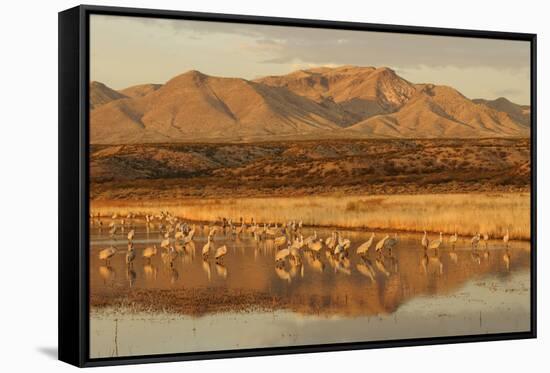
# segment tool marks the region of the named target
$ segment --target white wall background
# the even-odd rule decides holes
[[[0,231],[3,238],[0,242],[0,318],[1,370],[7,372],[36,369],[42,372],[53,370],[66,371],[73,368],[55,359],[57,346],[57,12],[79,4],[75,1],[5,1],[0,12],[0,98]],[[209,372],[239,369],[245,371],[277,372],[287,370],[326,372],[344,370],[385,371],[459,372],[476,371],[520,372],[548,361],[548,291],[549,277],[544,265],[549,259],[546,250],[550,243],[547,232],[550,207],[550,198],[546,192],[550,175],[549,134],[548,128],[549,108],[550,25],[545,2],[532,0],[512,1],[496,0],[426,1],[394,0],[373,2],[352,0],[325,1],[253,0],[150,1],[138,0],[98,1],[94,4],[319,19],[525,32],[538,33],[538,152],[539,280],[539,338],[535,340],[467,344],[254,358],[119,367],[110,369],[129,372],[152,370],[163,371]]]

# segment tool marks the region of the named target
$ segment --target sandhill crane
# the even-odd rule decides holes
[[[267,235],[274,236],[278,234],[279,233],[279,229],[276,224],[274,228],[266,227],[264,224],[264,233]]]
[[[458,238],[457,232],[454,233],[454,234],[450,236],[449,241],[449,242],[452,246],[453,250],[454,250],[456,242],[457,242]]]
[[[290,246],[289,250],[290,254],[290,258],[292,259],[292,263],[296,266],[301,265],[301,257],[299,253],[299,250],[301,246],[301,242],[296,240],[294,244]]]
[[[304,241],[304,245],[308,246],[308,248],[310,244],[317,241],[317,233],[315,230],[314,233],[312,236],[308,236]]]
[[[203,246],[202,250],[202,254],[203,258],[208,258],[208,257],[213,246],[212,241],[212,237],[213,236],[209,235],[207,241],[207,243]]]
[[[130,243],[133,239],[135,234],[135,230],[133,229],[129,231],[128,234],[128,241],[130,241]]]
[[[424,247],[424,249],[428,249],[429,244],[429,240],[427,236],[427,232],[425,231],[424,230],[424,235],[421,241],[422,247]]]
[[[184,239],[184,235],[183,231],[179,230],[175,232],[174,237],[175,240],[182,240]]]
[[[383,248],[387,249],[390,253],[391,255],[391,252],[395,246],[399,243],[399,239],[396,233],[394,236],[394,237],[387,239],[384,243]]]
[[[360,255],[364,255],[368,253],[368,251],[372,245],[375,235],[376,234],[372,233],[369,239],[358,247],[357,250],[357,254]]]
[[[193,238],[196,231],[196,227],[194,223],[192,227],[192,228],[189,232],[185,238],[185,242],[190,242]]]
[[[475,235],[474,235],[471,240],[472,249],[477,248],[478,245],[480,240],[480,233],[479,233]]]
[[[98,256],[100,260],[104,260],[106,265],[107,264],[108,264],[111,258],[115,255],[117,251],[116,247],[112,246],[109,247],[101,250],[100,249]]]
[[[342,246],[346,250],[348,250],[351,245],[351,243],[350,239],[346,238],[342,238],[340,234],[338,234],[338,244]]]
[[[236,235],[239,236],[241,236],[239,235],[246,231],[246,226],[244,222],[245,221],[242,221],[240,226],[236,228]]]
[[[336,232],[332,232],[331,236],[326,239],[325,242],[326,245],[328,249],[332,251],[335,247],[337,242],[337,234]]]
[[[333,254],[336,256],[345,256],[347,252],[344,246],[339,243],[338,243],[335,248]]]
[[[224,245],[220,247],[216,250],[215,256],[215,260],[217,261],[221,261],[221,260],[227,253],[227,247],[228,246]]]
[[[441,231],[439,239],[434,241],[430,242],[428,248],[431,249],[438,250],[443,242],[443,235]]]
[[[126,263],[128,267],[133,266],[133,262],[135,258],[136,255],[135,252],[133,245],[130,243],[128,246],[128,250],[126,256]]]
[[[311,268],[318,272],[323,272],[325,267],[324,263],[322,262],[311,253],[309,254],[311,255],[306,256],[307,261]]]
[[[389,235],[387,235],[382,238],[382,239],[378,241],[375,247],[376,252],[380,252],[384,246],[385,242],[389,239]]]
[[[143,250],[142,256],[143,258],[148,260],[149,264],[151,262],[151,258],[157,255],[157,246],[155,245],[152,247],[148,247]]]
[[[277,250],[280,247],[284,246],[287,241],[287,237],[285,236],[279,236],[281,237],[276,237],[274,240],[274,246]]]
[[[278,263],[282,263],[290,254],[290,249],[288,248],[283,249],[278,251],[277,252],[275,256],[275,262]]]
[[[507,248],[508,248],[509,238],[510,238],[509,231],[510,230],[506,229],[506,233],[503,237],[503,241],[506,247]]]
[[[319,252],[322,249],[323,245],[323,240],[321,239],[315,241],[310,243],[308,246],[309,249],[315,252]]]

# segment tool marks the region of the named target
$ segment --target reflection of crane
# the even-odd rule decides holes
[[[202,265],[203,269],[207,276],[209,282],[210,280],[211,282],[211,271],[210,264],[209,262],[204,260],[203,262],[202,260]]]
[[[133,269],[129,268],[128,267],[126,274],[126,278],[128,281],[130,289],[135,284],[136,278],[136,273]]]
[[[388,272],[382,260],[378,259],[375,259],[375,264],[377,269],[383,274],[387,277],[391,276],[390,275],[389,270]]]
[[[115,278],[116,274],[115,270],[111,267],[107,265],[108,266],[101,265],[99,268],[99,272],[100,276],[104,279],[105,282],[111,280]]]
[[[224,278],[224,279],[227,278],[227,270],[225,266],[221,264],[217,263],[215,265],[216,271],[218,276]]]
[[[443,274],[443,264],[440,259],[438,255],[433,256],[431,257],[426,254],[425,253],[423,257],[421,260],[421,264],[424,274],[428,274],[430,266],[435,266],[439,275]]]
[[[135,251],[133,245],[134,244],[129,243],[128,246],[128,250],[126,256],[126,263],[129,267],[133,266],[133,262],[135,258]]]
[[[506,269],[507,270],[509,271],[510,270],[510,266],[511,258],[508,248],[507,248],[504,255],[503,256],[503,261],[505,265]]]
[[[362,262],[357,264],[356,267],[359,272],[360,273],[371,280],[371,282],[376,282],[375,277],[375,271],[370,262],[371,261],[367,259]]]
[[[483,238],[486,250],[488,248],[488,244],[489,236],[487,233],[484,233]]]
[[[286,281],[291,282],[291,277],[290,273],[283,267],[277,266],[275,267],[275,271],[279,278]],[[284,250],[286,250],[285,248]]]
[[[152,247],[148,247],[144,249],[142,254],[143,258],[148,260],[149,264],[151,262],[151,258],[155,256],[157,253],[157,246],[155,245]]]

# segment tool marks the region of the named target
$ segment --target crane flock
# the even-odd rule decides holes
[[[258,223],[252,218],[248,224],[242,217],[237,224],[228,218],[221,217],[214,223],[206,224],[190,223],[167,212],[162,211],[156,215],[128,213],[124,219],[113,213],[108,224],[108,235],[115,243],[121,238],[116,234],[123,234],[122,240],[127,239],[127,250],[120,250],[113,244],[98,251],[98,259],[107,266],[118,252],[125,253],[125,263],[129,270],[133,267],[135,261],[140,256],[145,266],[151,267],[152,260],[160,254],[161,261],[173,269],[176,259],[188,252],[195,252],[195,239],[202,234],[207,239],[201,250],[204,269],[210,279],[211,273],[209,261],[213,262],[219,275],[227,278],[227,270],[222,261],[228,253],[227,244],[216,245],[216,237],[222,235],[222,240],[247,238],[259,242],[271,242],[275,252],[274,257],[275,271],[281,279],[289,280],[300,270],[303,276],[303,262],[305,261],[315,270],[321,272],[326,268],[321,255],[324,250],[326,262],[337,272],[348,274],[352,271],[350,259],[352,248],[352,239],[335,230],[323,239],[314,230],[312,235],[304,238],[302,221],[289,221],[283,224],[275,223]],[[376,234],[371,232],[367,241],[356,243],[355,253],[359,259],[356,269],[361,274],[374,280],[376,272],[388,277],[391,268],[397,266],[397,260],[393,254],[401,241],[397,233],[392,235],[386,234],[377,239]],[[439,256],[439,250],[448,247],[450,260],[456,263],[458,257],[455,250],[459,237],[456,232],[445,239],[442,231],[432,241],[425,230],[418,244],[425,250],[420,264],[424,272],[428,273],[430,268],[435,268],[437,272],[443,273],[443,265]],[[144,219],[147,233],[155,226],[159,228],[158,244],[144,247],[139,256],[134,246],[136,235],[136,225]],[[489,234],[478,232],[469,239],[471,247],[473,260],[478,261],[483,256],[488,257]],[[507,228],[502,238],[506,251],[503,257],[504,264],[509,270],[511,260],[508,248],[510,236]],[[102,232],[105,217],[91,215],[91,224]],[[482,239],[486,251],[481,255],[477,249]],[[143,267],[147,275],[156,276],[153,269]],[[375,256],[373,261],[371,255]]]

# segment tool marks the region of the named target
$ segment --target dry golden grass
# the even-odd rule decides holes
[[[311,197],[184,199],[177,201],[92,201],[92,213],[108,216],[114,213],[125,214],[132,212],[140,214],[155,214],[162,210],[167,211],[186,219],[201,221],[216,221],[223,217],[230,218],[237,222],[241,216],[248,222],[252,216],[258,223],[282,223],[291,220],[302,220],[305,225],[314,226],[330,226],[344,228],[357,228],[391,230],[418,232],[425,230],[432,232],[457,233],[461,235],[472,235],[478,232],[487,233],[492,237],[502,237],[508,227],[512,239],[530,240],[530,196],[526,193],[513,193],[491,194],[448,194],[375,196]]]

